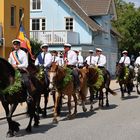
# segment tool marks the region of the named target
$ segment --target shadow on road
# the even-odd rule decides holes
[[[123,97],[122,100],[135,99],[139,97],[139,96],[134,95],[130,95],[130,96]]]
[[[110,107],[105,106],[100,109],[104,110],[108,110],[115,109],[115,108],[119,106],[118,105],[112,104],[110,105],[108,106]]]
[[[28,133],[24,130],[26,129],[22,129],[17,133],[16,137],[22,137],[26,135],[30,135],[40,133],[46,133],[44,132],[48,131],[53,128],[57,126],[57,125],[50,123],[51,124],[39,125],[39,127],[36,127],[32,128],[32,132],[30,133]]]

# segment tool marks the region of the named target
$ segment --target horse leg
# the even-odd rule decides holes
[[[86,106],[85,108],[86,95],[85,96],[83,91],[80,91],[80,94],[79,94],[82,101],[82,108],[85,113],[87,110]]]
[[[90,86],[89,90],[90,94],[90,111],[93,111],[93,97],[94,91]],[[95,90],[95,92],[96,92],[96,91]]]
[[[49,95],[48,91],[47,93],[44,93],[44,107],[42,117],[45,117],[43,118],[47,117],[47,107]]]
[[[99,92],[99,107],[103,107],[104,102],[103,104],[103,97],[104,99],[103,95],[103,91],[101,89]]]
[[[75,116],[77,113],[77,98],[75,93],[72,94],[75,104],[74,113],[73,112],[72,117],[76,117]]]
[[[106,89],[106,107],[109,107],[109,103],[108,94],[108,89]]]
[[[68,95],[68,104],[67,102],[69,112],[67,116],[67,118],[69,118],[70,120],[71,116],[71,95]]]
[[[61,95],[60,93],[56,92],[55,95],[56,95],[55,99],[54,110],[54,116],[53,121],[54,123],[58,123],[57,116],[58,116],[57,111],[59,102]]]
[[[35,104],[34,100],[27,103],[28,108],[28,112],[30,117],[29,123],[26,129],[26,131],[30,133],[32,130],[31,129],[32,119],[35,118],[35,125],[37,126],[39,123],[39,117],[37,117],[37,115],[35,113]]]
[[[119,82],[121,93],[121,98],[124,98],[124,94],[123,85],[120,83]]]
[[[8,103],[5,107],[7,108],[5,108],[6,110],[6,114],[7,120],[9,127],[9,131],[7,133],[7,137],[11,137],[16,135],[16,134],[19,130],[20,123],[19,125],[19,123],[12,120],[12,116],[18,104],[19,103],[15,103],[15,104],[10,105],[10,111],[9,109],[8,105],[7,107]]]

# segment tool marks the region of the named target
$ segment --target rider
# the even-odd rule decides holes
[[[29,80],[29,75],[27,70],[28,64],[28,57],[26,53],[22,50],[20,49],[20,45],[21,41],[19,39],[15,39],[12,41],[13,47],[14,50],[10,53],[8,60],[9,62],[14,68],[19,70],[22,76],[22,78],[27,89],[29,93],[31,92],[31,88]]]
[[[75,51],[77,55],[77,62],[76,66],[79,68],[83,67],[83,56],[78,52],[80,51],[75,50]]]
[[[136,66],[140,66],[140,53],[139,51],[139,55],[136,59],[135,64]]]
[[[73,70],[72,74],[73,74],[74,79],[77,92],[79,92],[80,88],[80,82],[78,72],[76,68],[77,60],[77,53],[76,55],[75,51],[71,50],[71,44],[65,43],[64,46],[64,61],[65,65]]]
[[[98,66],[98,68],[103,69],[104,69],[104,68],[106,64],[106,56],[102,54],[102,49],[98,48],[96,48],[96,56],[93,58],[95,58],[94,61],[96,66]]]
[[[89,50],[89,54],[88,58],[87,56],[85,60],[88,65],[95,65],[95,60],[94,62],[95,56],[93,55],[94,51],[93,50]]]
[[[63,66],[64,64],[63,57],[60,56],[62,55],[58,56],[58,52],[55,50],[54,50],[51,52],[52,56],[52,62],[56,62],[59,66]]]
[[[44,68],[46,73],[45,76],[45,80],[47,85],[49,85],[48,72],[48,70],[51,65],[52,61],[52,57],[51,53],[48,52],[48,44],[44,44],[40,46],[40,47],[42,51],[43,52],[40,52],[35,61],[35,65],[41,67],[43,67]]]
[[[125,73],[125,77],[123,78],[127,78],[129,74],[130,70],[129,71],[130,61],[130,57],[128,55],[128,51],[124,50],[122,53],[123,55],[120,60],[119,63],[120,63],[124,64],[126,68]]]

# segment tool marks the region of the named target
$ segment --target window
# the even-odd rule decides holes
[[[15,26],[15,18],[16,14],[15,16],[16,12],[16,8],[17,7],[13,6],[11,8],[11,26]]]
[[[44,18],[40,19],[31,19],[31,30],[46,30],[46,19]]]
[[[41,8],[41,0],[31,0],[31,9],[34,10],[40,10]]]
[[[24,12],[24,10],[25,9],[21,8],[19,10],[19,22],[20,22]]]
[[[73,18],[65,18],[65,29],[71,31],[73,30]]]

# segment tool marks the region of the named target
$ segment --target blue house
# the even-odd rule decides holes
[[[95,50],[96,46],[102,48],[103,52],[107,58],[107,68],[113,76],[115,72],[115,67],[117,59],[118,49],[118,41],[119,33],[113,29],[111,24],[112,20],[116,20],[116,12],[115,7],[114,0],[58,0],[31,0],[30,19],[30,38],[36,39],[41,42],[50,44],[50,50],[63,50],[63,44],[67,42],[68,43],[72,44],[72,49],[81,51],[83,56],[88,56],[88,50],[91,49]]]

